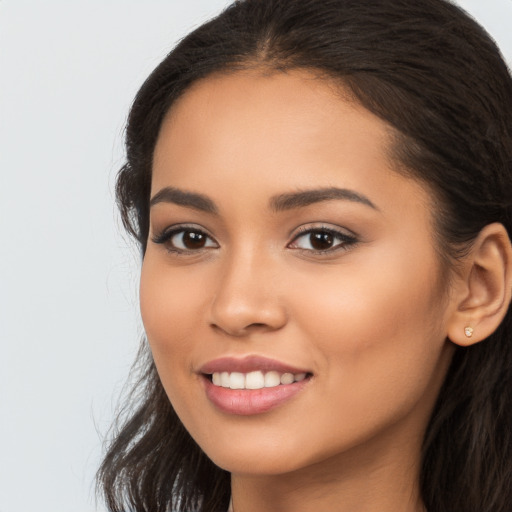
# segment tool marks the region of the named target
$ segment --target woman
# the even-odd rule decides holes
[[[225,511],[231,498],[233,512],[276,511],[353,511],[506,512],[512,502],[512,354],[511,325],[512,253],[509,236],[512,225],[512,80],[497,48],[480,26],[445,0],[241,0],[185,38],[154,71],[136,96],[127,127],[127,162],[119,174],[117,194],[125,225],[141,245],[143,259],[140,294],[142,316],[151,353],[140,352],[142,376],[135,390],[138,402],[112,443],[98,475],[111,511]]]

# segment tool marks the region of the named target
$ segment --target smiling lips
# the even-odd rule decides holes
[[[275,408],[282,404],[302,390],[309,381],[311,376],[309,372],[286,365],[277,361],[257,356],[252,356],[243,359],[225,358],[215,360],[203,366],[200,371],[202,375],[207,397],[221,411],[229,414],[242,415],[251,415],[263,413]]]

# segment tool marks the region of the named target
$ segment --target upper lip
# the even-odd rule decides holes
[[[276,371],[280,373],[290,373],[294,374],[305,373],[311,373],[307,370],[295,367],[277,360],[254,355],[241,358],[229,357],[221,357],[208,362],[199,369],[199,373],[210,375],[219,372],[233,372],[248,373],[254,371]]]

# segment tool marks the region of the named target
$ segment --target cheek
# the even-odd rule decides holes
[[[142,268],[140,284],[140,309],[145,331],[157,365],[159,364],[159,358],[172,355],[171,362],[184,356],[190,349],[190,342],[192,331],[198,319],[198,312],[203,306],[200,302],[205,299],[202,293],[201,278],[195,272],[174,271],[157,256],[148,250]]]
[[[198,400],[193,394],[189,379],[197,379],[192,367],[194,344],[194,331],[198,322],[198,311],[205,306],[200,302],[204,300],[204,283],[197,273],[174,269],[165,264],[166,260],[148,250],[145,256],[141,274],[140,287],[140,309],[146,335],[159,376],[169,399],[183,423],[190,424],[190,404]]]
[[[315,322],[319,330],[337,329],[340,336],[348,343],[358,345],[363,341],[372,343],[379,340],[391,338],[400,331],[406,331],[416,327],[421,329],[427,321],[427,317],[435,312],[438,294],[433,285],[432,272],[427,268],[418,269],[412,265],[408,268],[398,264],[385,266],[381,265],[367,265],[359,267],[346,265],[328,273],[311,275],[303,273],[295,277],[296,293],[293,297],[295,306],[302,311],[293,317],[311,322]],[[360,340],[356,333],[366,331],[375,334],[370,339]]]
[[[347,264],[312,277],[304,273],[297,277],[297,289],[302,291],[294,296],[295,319],[317,348],[318,366],[329,368],[330,383],[345,389],[347,385],[358,391],[354,395],[339,393],[349,400],[353,397],[352,407],[357,407],[363,397],[371,398],[371,402],[378,402],[386,392],[389,398],[394,392],[408,400],[406,389],[417,397],[424,390],[435,371],[445,339],[442,294],[437,282],[437,266],[434,260],[424,261],[409,255],[405,258],[395,251],[388,250],[378,254],[378,258],[358,259],[357,265],[352,265],[347,257]]]

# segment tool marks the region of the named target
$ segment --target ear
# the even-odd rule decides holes
[[[507,232],[503,225],[498,223],[493,223],[485,227],[479,234],[473,244],[469,255],[463,260],[461,272],[458,272],[454,279],[451,301],[453,307],[448,324],[448,338],[457,345],[464,346],[469,346],[485,339],[493,333],[499,326],[506,314],[511,300],[512,288],[512,248]]]

